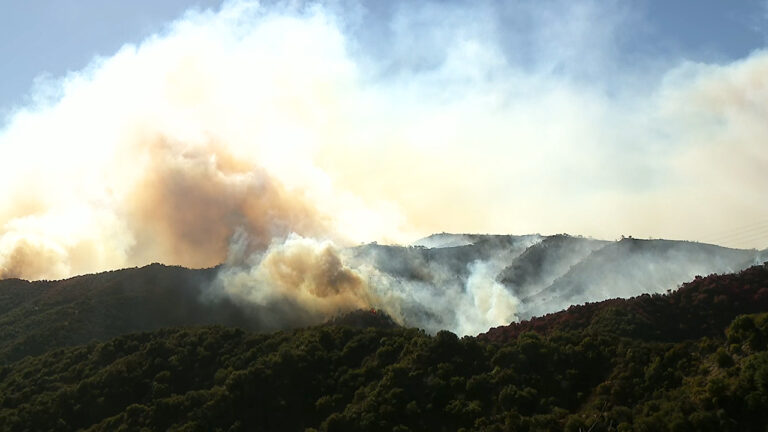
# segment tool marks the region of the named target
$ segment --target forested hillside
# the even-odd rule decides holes
[[[203,289],[215,275],[215,269],[195,270],[154,264],[149,266],[81,276],[59,281],[43,281],[29,282],[17,279],[0,280],[0,365],[30,355],[38,355],[54,348],[87,343],[93,340],[104,340],[127,333],[154,330],[164,327],[215,324],[230,325],[256,329],[270,327],[256,320],[258,314],[246,312],[244,308],[223,297],[202,300]]]
[[[386,319],[376,315],[377,329],[349,326],[364,324],[378,311],[359,312],[353,319],[330,325],[266,334],[221,327],[170,329],[124,336],[105,342],[56,350],[38,357],[30,357],[0,368],[0,427],[4,430],[166,430],[383,431],[458,430],[675,431],[698,430],[727,431],[764,431],[768,420],[768,304],[768,269],[760,265],[737,274],[700,278],[669,294],[592,304],[492,331],[480,337],[459,338],[445,330],[431,337],[422,331],[386,325]]]

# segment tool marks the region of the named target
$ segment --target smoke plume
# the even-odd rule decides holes
[[[191,11],[153,36],[58,79],[39,79],[27,105],[14,108],[0,131],[0,278],[48,279],[156,262],[206,268],[225,262],[217,290],[255,303],[291,302],[315,318],[359,307],[386,307],[399,320],[471,333],[515,319],[519,299],[495,279],[513,256],[488,257],[455,267],[424,263],[424,279],[405,282],[348,248],[362,242],[403,243],[430,232],[573,232],[614,239],[622,234],[693,239],[763,220],[768,212],[763,185],[768,184],[768,122],[768,52],[761,49],[734,63],[706,64],[665,56],[651,60],[629,55],[618,35],[634,22],[632,9],[613,3],[543,1],[536,9],[519,3],[404,2],[306,2],[267,4],[231,0],[218,10]],[[749,238],[732,246],[765,247]]]

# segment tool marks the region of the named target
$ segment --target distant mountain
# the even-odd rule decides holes
[[[568,272],[570,268],[584,259],[593,252],[604,247],[611,242],[561,234],[547,237],[529,247],[498,275],[498,281],[513,290],[516,296],[524,298],[537,293],[543,290],[554,282],[556,278]]]
[[[644,294],[630,298],[619,298],[571,306],[564,310],[494,328],[477,337],[501,343],[514,340],[524,333],[532,331],[544,334],[566,331],[583,331],[590,329],[646,340],[673,342],[703,337],[720,337],[726,326],[738,315],[768,312],[768,263],[758,266],[754,266],[737,273],[699,277],[666,294]]]
[[[524,238],[541,238],[539,234],[518,236],[514,235],[478,234],[456,234],[443,232],[431,235],[418,240],[410,244],[413,246],[418,246],[431,249],[435,249],[457,247],[473,245],[480,243],[489,243],[499,245],[507,243],[515,243]]]
[[[381,245],[374,243],[349,249],[349,253],[354,262],[370,264],[381,271],[394,277],[426,282],[445,283],[457,278],[464,279],[469,275],[472,262],[505,262],[514,258],[532,245],[541,241],[542,237],[538,235],[478,235],[464,234],[454,235],[445,233],[431,236],[416,242],[416,246]],[[418,244],[441,244],[437,247],[426,247]]]
[[[688,241],[624,239],[616,241],[607,241],[561,234],[549,236],[533,235],[517,236],[439,233],[417,241],[414,246],[387,246],[372,244],[350,249],[355,262],[366,262],[399,281],[422,283],[422,290],[442,291],[446,296],[461,296],[478,287],[471,286],[480,269],[480,276],[502,284],[510,294],[517,298],[516,318],[523,319],[556,311],[574,304],[649,293],[663,293],[698,275],[735,272],[768,260],[768,254],[763,251],[734,249]]]
[[[433,234],[413,242],[411,245],[429,248],[435,248],[452,247],[469,245],[475,243],[477,240],[477,236],[470,234],[453,234],[444,232],[442,233]]]
[[[571,305],[617,297],[629,297],[645,293],[663,293],[698,275],[704,276],[715,273],[729,273],[738,271],[761,262],[761,255],[758,251],[732,249],[711,245],[691,242],[662,240],[643,240],[626,238],[616,242],[610,242],[584,256],[558,277],[548,286],[521,299],[520,318],[527,318],[565,308]]]

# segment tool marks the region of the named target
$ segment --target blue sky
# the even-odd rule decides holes
[[[702,0],[698,1],[656,1],[643,3],[642,9],[655,34],[653,42],[662,49],[677,50],[698,59],[732,59],[742,57],[757,48],[764,47],[768,40],[767,5],[765,1],[757,0],[735,1]],[[641,40],[635,43],[642,44]]]
[[[97,55],[110,56],[126,43],[136,43],[156,32],[191,8],[207,8],[220,6],[220,0],[114,1],[84,0],[32,0],[28,1],[4,1],[0,15],[0,58],[3,58],[3,79],[0,83],[0,106],[5,107],[21,103],[33,84],[34,79],[42,74],[57,77],[69,72],[82,69]]]
[[[109,1],[91,0],[30,0],[4,2],[0,16],[0,58],[4,58],[0,86],[0,107],[7,110],[10,106],[23,104],[36,77],[43,75],[57,77],[83,68],[96,56],[110,56],[126,43],[138,43],[146,37],[163,29],[165,25],[182,15],[188,9],[219,8],[222,0]],[[642,0],[624,3],[628,13],[627,27],[618,34],[623,40],[620,48],[626,51],[622,61],[631,62],[634,55],[687,58],[692,60],[722,62],[744,57],[752,51],[765,46],[768,39],[768,2],[761,0],[726,1],[722,0],[690,0],[684,1]],[[375,39],[384,35],[388,17],[397,2],[367,2],[366,23],[360,39]],[[500,19],[525,27],[527,23],[514,21],[514,17],[504,16],[504,6],[520,2],[497,2]],[[371,40],[371,46],[379,41]]]

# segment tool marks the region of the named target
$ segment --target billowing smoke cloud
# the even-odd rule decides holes
[[[359,309],[375,308],[385,311],[401,324],[420,327],[434,332],[446,328],[461,334],[477,334],[495,324],[516,321],[517,297],[495,278],[499,272],[526,248],[540,240],[539,236],[529,236],[495,243],[483,242],[459,250],[370,245],[341,249],[329,242],[293,235],[274,243],[261,253],[244,254],[245,232],[239,231],[233,238],[229,256],[216,281],[205,293],[206,298],[228,295],[246,305],[259,305],[262,311],[281,310],[279,316],[271,317],[276,327],[318,323],[330,317]]]
[[[268,5],[234,0],[217,11],[190,12],[157,35],[59,79],[40,81],[29,104],[5,119],[0,138],[0,277],[55,278],[158,261],[194,267],[214,266],[231,258],[221,277],[223,290],[253,302],[292,301],[314,317],[356,307],[385,305],[399,319],[468,332],[514,319],[518,299],[490,276],[504,269],[501,263],[486,258],[460,270],[466,273],[457,283],[444,268],[426,271],[454,294],[441,297],[433,282],[403,282],[348,254],[347,246],[369,241],[402,242],[430,232],[574,232],[612,239],[622,234],[693,239],[764,220],[768,210],[764,187],[768,182],[768,121],[768,52],[758,50],[739,62],[716,65],[660,57],[651,61],[626,54],[619,35],[634,20],[631,8],[606,2],[480,3],[392,2]],[[410,307],[417,302],[434,305],[433,314]],[[765,247],[740,238],[740,247]]]
[[[492,326],[517,320],[518,300],[516,294],[497,280],[498,274],[529,247],[542,240],[538,235],[525,236],[456,236],[472,242],[464,246],[428,249],[420,246],[408,247],[369,245],[346,250],[343,256],[348,265],[365,276],[371,290],[376,294],[380,307],[387,311],[399,322],[433,331],[448,329],[462,335],[479,333]]]
[[[263,253],[248,255],[240,265],[235,264],[233,255],[219,275],[217,283],[224,292],[235,297],[264,306],[283,301],[288,301],[298,304],[303,312],[307,312],[321,319],[331,315],[369,307],[375,302],[363,276],[343,263],[337,248],[329,242],[320,242],[293,234],[281,242],[276,242],[268,247]],[[235,240],[244,241],[243,233]],[[242,250],[238,244],[235,248],[239,254]]]
[[[291,233],[343,242],[385,238],[399,234],[400,216],[395,206],[337,189],[328,175],[313,162],[315,151],[342,131],[350,92],[357,80],[355,65],[345,56],[343,36],[321,9],[300,13],[272,13],[254,4],[234,3],[217,13],[192,14],[172,25],[166,34],[149,39],[139,46],[126,46],[112,58],[96,60],[87,70],[42,85],[37,105],[17,110],[0,135],[0,195],[0,277],[51,278],[159,261],[194,267],[212,266],[223,262],[233,233],[239,228],[247,233],[249,251],[263,251],[276,238],[284,238]]]
[[[301,193],[288,191],[282,184],[259,167],[234,158],[223,149],[210,146],[182,150],[168,143],[152,143],[146,170],[140,182],[128,197],[126,219],[132,228],[137,242],[132,253],[147,260],[157,257],[170,257],[191,267],[209,267],[222,262],[236,226],[248,233],[246,251],[263,250],[276,238],[294,232],[306,235],[323,235],[331,231],[326,221]]]

